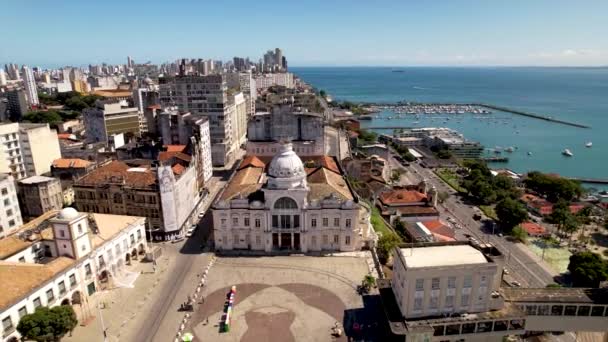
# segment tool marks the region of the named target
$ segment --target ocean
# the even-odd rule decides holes
[[[599,178],[608,178],[608,68],[584,68],[498,67],[494,68],[414,67],[294,67],[289,70],[318,89],[324,89],[333,99],[360,102],[374,102],[393,103],[400,101],[456,103],[487,103],[554,117],[591,126],[591,129],[578,128],[502,112],[494,111],[489,118],[482,119],[471,114],[450,115],[450,120],[446,121],[447,114],[412,116],[408,118],[385,120],[394,113],[386,112],[380,113],[380,117],[371,121],[362,121],[362,126],[449,127],[458,130],[468,139],[479,141],[487,148],[504,147],[516,147],[513,153],[502,152],[503,156],[509,157],[509,163],[495,163],[492,167],[508,167],[517,172],[536,170],[572,177]],[[573,152],[573,157],[562,156],[561,152],[567,148]],[[591,149],[584,146],[587,142],[593,142]],[[382,133],[391,133],[393,130],[377,130]],[[606,186],[592,186],[598,188]]]

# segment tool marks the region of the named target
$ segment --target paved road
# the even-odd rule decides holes
[[[529,253],[521,246],[507,240],[506,238],[498,236],[498,232],[487,231],[482,228],[482,224],[478,221],[473,220],[473,216],[476,212],[473,206],[461,203],[458,196],[453,196],[456,192],[435,175],[431,170],[422,167],[415,163],[411,163],[410,169],[428,181],[430,185],[434,185],[440,192],[445,191],[451,194],[445,202],[441,205],[439,209],[444,212],[453,217],[465,228],[462,229],[482,242],[489,242],[498,248],[506,257],[506,267],[510,273],[510,277],[518,281],[525,287],[544,287],[550,283],[554,283],[555,272],[551,271],[548,266]]]
[[[199,223],[199,227],[191,238],[172,244],[165,244],[164,253],[177,254],[171,268],[166,274],[170,277],[159,290],[160,294],[156,297],[161,300],[156,301],[154,306],[146,313],[147,319],[137,328],[139,341],[149,342],[166,341],[177,331],[179,321],[182,314],[178,313],[179,304],[185,302],[187,296],[195,287],[198,274],[208,258],[201,248],[205,237],[208,236],[210,212],[208,209],[207,214]],[[225,186],[225,179],[216,177],[210,191],[208,198],[202,207],[208,208],[221,188]]]

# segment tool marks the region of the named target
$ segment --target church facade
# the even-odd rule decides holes
[[[233,250],[238,249],[270,252],[278,250],[285,250],[299,252],[324,251],[352,251],[361,249],[372,240],[373,231],[370,225],[369,211],[359,203],[358,199],[345,180],[341,169],[335,159],[325,156],[299,157],[293,150],[291,143],[281,143],[279,152],[270,160],[264,157],[250,156],[245,158],[234,175],[213,206],[214,241],[216,250]]]

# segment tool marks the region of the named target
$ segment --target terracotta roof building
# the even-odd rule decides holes
[[[242,162],[224,190],[213,205],[214,235],[216,249],[248,249],[268,252],[281,249],[306,252],[328,250],[351,251],[361,249],[372,238],[373,232],[370,227],[368,212],[358,203],[358,199],[347,183],[339,166],[335,159],[325,156],[312,156],[300,157],[293,151],[291,143],[283,143],[280,150],[273,158],[256,156],[248,156]]]
[[[98,214],[79,213],[74,208],[65,208],[60,211],[51,211],[21,227],[16,233],[0,241],[0,278],[3,288],[0,292],[0,318],[3,323],[3,341],[17,340],[19,335],[15,328],[23,315],[32,313],[40,306],[74,305],[82,303],[100,289],[117,286],[128,286],[117,281],[117,277],[109,277],[110,273],[117,274],[128,270],[127,265],[147,252],[147,243],[145,237],[145,218],[141,217]],[[76,310],[79,320],[84,319],[82,311]],[[131,284],[136,281],[136,277],[129,280]]]
[[[392,224],[397,219],[407,222],[413,222],[435,220],[439,220],[439,213],[436,208],[437,202],[437,191],[434,187],[428,189],[425,181],[417,185],[404,188],[397,188],[383,192],[379,195],[377,204],[381,210],[381,214]]]

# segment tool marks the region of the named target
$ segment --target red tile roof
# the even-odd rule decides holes
[[[258,168],[265,168],[266,164],[256,156],[247,156],[240,165],[239,170],[250,166]]]
[[[537,236],[544,235],[547,233],[545,228],[536,223],[527,221],[522,223],[521,222],[521,227],[531,236]]]
[[[93,164],[89,161],[77,158],[61,158],[54,160],[52,163],[52,167],[57,168],[85,168]]]
[[[165,147],[167,152],[184,152],[185,148],[186,150],[186,145],[165,145],[162,147]]]
[[[180,164],[176,164],[172,166],[172,171],[173,171],[175,175],[181,175],[186,169],[185,167]]]
[[[113,161],[90,172],[77,181],[74,185],[75,187],[81,185],[97,185],[95,186],[104,185],[110,183],[121,183],[129,186],[140,187],[148,187],[153,185],[157,182],[156,173],[146,168],[132,168],[122,161]]]
[[[454,230],[447,226],[440,220],[435,220],[431,221],[425,221],[420,223],[432,233],[436,240],[443,241],[455,241],[455,234]]]
[[[58,139],[70,139],[71,133],[58,133],[57,135]]]
[[[386,205],[405,205],[422,202],[425,202],[427,199],[426,195],[420,192],[413,190],[396,189],[398,190],[394,190],[382,193],[380,197],[381,202]]]

